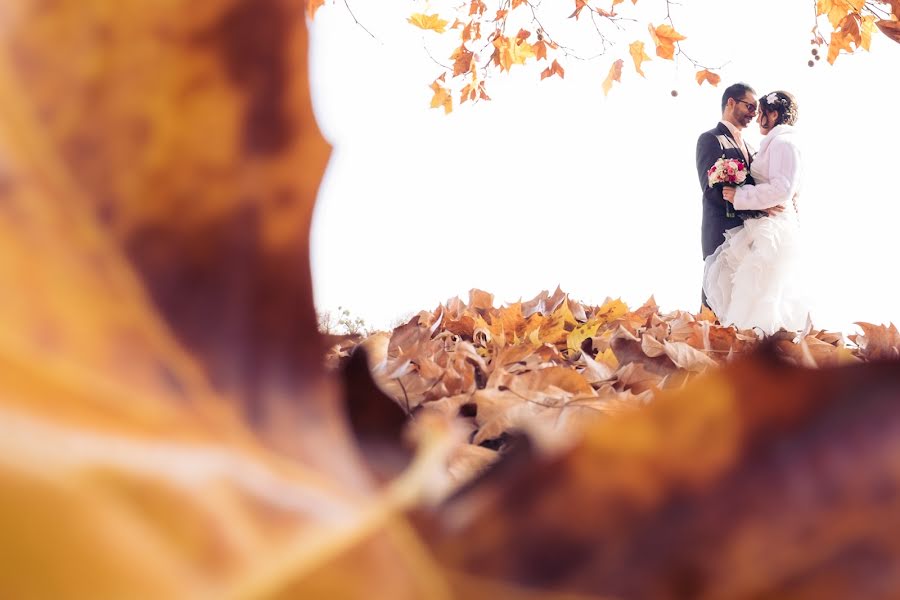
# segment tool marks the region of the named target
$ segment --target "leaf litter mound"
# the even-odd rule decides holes
[[[640,409],[665,390],[682,389],[696,376],[758,350],[765,343],[784,363],[813,369],[900,357],[900,337],[896,327],[857,322],[863,333],[850,335],[814,328],[810,321],[802,332],[781,331],[771,336],[719,324],[714,314],[705,308],[698,314],[683,311],[661,312],[653,297],[634,311],[619,299],[608,298],[600,305],[583,304],[557,288],[551,295],[546,289],[530,300],[496,307],[493,294],[477,289],[470,290],[467,302],[456,296],[431,311],[422,311],[392,331],[336,341],[325,357],[331,368],[343,365],[357,348],[364,348],[370,371],[379,388],[409,417],[429,414],[466,423],[468,442],[457,449],[446,467],[453,486],[462,485],[489,466],[521,431],[546,451],[557,452],[571,446],[588,427],[609,415]]]

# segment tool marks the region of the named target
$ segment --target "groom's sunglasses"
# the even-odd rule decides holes
[[[757,106],[756,104],[741,100],[734,100],[737,102],[746,105],[749,112],[754,113],[757,111]]]

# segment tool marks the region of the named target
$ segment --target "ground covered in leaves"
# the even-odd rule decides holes
[[[391,332],[378,332],[363,338],[336,338],[326,357],[330,366],[339,368],[357,347],[365,348],[372,374],[381,389],[409,415],[431,410],[449,418],[461,417],[470,429],[469,442],[455,453],[448,466],[450,477],[460,485],[493,462],[513,431],[524,431],[547,450],[558,450],[570,445],[584,428],[607,415],[644,406],[660,391],[681,387],[698,374],[752,352],[765,342],[787,363],[815,368],[899,357],[900,337],[895,327],[858,322],[863,333],[850,335],[815,329],[811,322],[802,332],[783,331],[765,338],[752,331],[722,326],[708,309],[698,314],[682,311],[662,313],[653,298],[634,310],[620,300],[609,298],[599,307],[580,303],[558,288],[551,294],[545,290],[531,300],[497,307],[492,293],[471,289],[467,302],[456,297],[430,311],[422,311]]]

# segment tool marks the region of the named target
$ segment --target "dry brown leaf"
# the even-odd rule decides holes
[[[889,599],[899,583],[896,569],[900,548],[894,532],[900,525],[891,497],[883,498],[878,491],[900,485],[897,466],[900,376],[895,364],[815,371],[778,366],[767,358],[757,358],[698,377],[683,390],[662,394],[649,407],[598,421],[573,449],[549,456],[519,455],[441,507],[427,533],[438,559],[452,570],[483,579],[528,587],[536,594],[580,594],[620,598],[679,598],[688,596],[702,600],[716,598],[790,597],[805,600],[833,600],[859,596]],[[859,543],[870,549],[856,556]]]
[[[883,19],[877,21],[876,25],[881,32],[890,39],[900,44],[900,23],[896,20],[887,20]],[[894,7],[894,13],[900,19],[900,9]]]
[[[708,368],[718,366],[716,362],[703,352],[683,342],[664,342],[665,353],[679,369],[696,372],[702,372]]]

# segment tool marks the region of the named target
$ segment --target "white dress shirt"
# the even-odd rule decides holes
[[[740,130],[733,124],[725,120],[719,121],[728,128],[732,135],[738,148],[740,149],[744,156],[745,164],[750,164],[750,158],[748,152],[747,145],[743,142]]]

